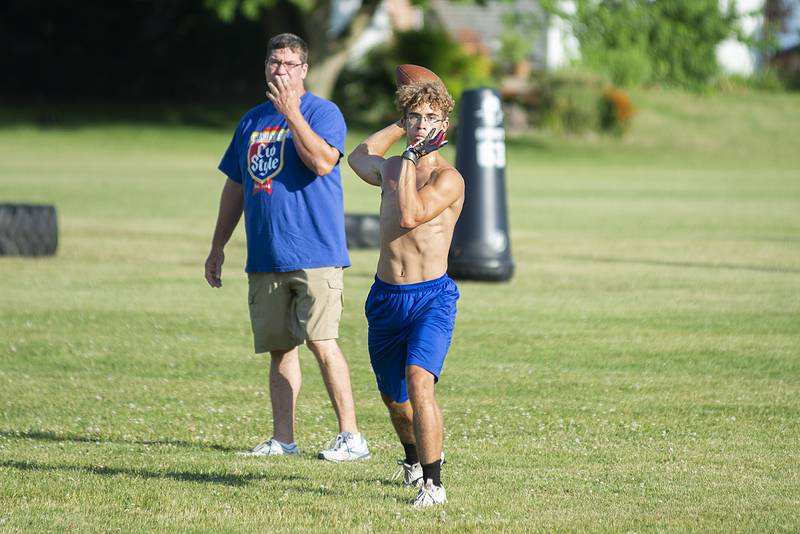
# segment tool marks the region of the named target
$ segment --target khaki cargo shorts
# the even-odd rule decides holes
[[[277,350],[288,350],[304,342],[338,338],[339,324],[343,308],[343,267],[326,267],[285,272],[248,273],[249,305],[255,352],[259,353]]]

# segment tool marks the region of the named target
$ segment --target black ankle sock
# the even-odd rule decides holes
[[[412,465],[419,462],[418,452],[415,444],[407,444],[401,442],[403,447],[405,451],[405,460],[404,460],[407,464]]]
[[[426,480],[431,479],[434,485],[438,486],[442,486],[440,475],[441,477],[441,460],[437,460],[437,461],[430,464],[422,464],[423,475],[423,479]]]

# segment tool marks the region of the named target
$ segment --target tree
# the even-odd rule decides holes
[[[367,28],[379,4],[379,0],[362,0],[361,5],[342,31],[334,35],[328,30],[333,0],[316,2],[309,0],[205,0],[206,6],[214,10],[223,21],[231,21],[239,14],[244,17],[255,20],[260,18],[264,23],[265,31],[270,35],[293,30],[309,44],[309,61],[312,65],[307,82],[308,87],[317,94],[324,97],[329,97],[339,75],[346,63],[349,51]]]
[[[708,83],[718,71],[715,52],[717,45],[736,31],[737,18],[733,1],[724,10],[720,8],[719,0],[677,0],[663,1],[641,0],[577,0],[577,11],[572,20],[584,60],[590,66],[607,73],[617,83],[630,85],[643,82],[673,84],[689,87],[701,87]]]

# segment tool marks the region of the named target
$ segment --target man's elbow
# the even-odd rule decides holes
[[[362,167],[363,157],[367,154],[366,150],[365,145],[362,143],[347,156],[347,163],[357,174]]]
[[[338,161],[332,163],[328,161],[319,160],[314,162],[314,166],[313,171],[319,176],[325,176],[331,173],[334,169],[338,163]]]
[[[368,171],[363,168],[359,163],[358,158],[354,158],[351,153],[347,160],[348,164],[355,174],[361,179],[367,183],[373,185],[377,185],[375,180]]]
[[[322,166],[317,169],[316,174],[319,176],[326,176],[331,173],[334,169],[335,165],[331,166]]]
[[[400,219],[399,224],[401,228],[410,230],[415,228],[420,225],[422,221],[419,220],[415,217],[411,215],[402,215]]]

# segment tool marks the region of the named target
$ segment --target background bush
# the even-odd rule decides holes
[[[622,89],[613,85],[605,76],[585,70],[563,70],[558,72],[539,75],[534,78],[524,91],[506,92],[504,96],[508,127],[519,132],[532,126],[564,134],[583,134],[593,131],[603,131],[621,135],[629,128],[636,113],[636,109],[629,95]],[[519,126],[523,121],[519,118],[521,114],[526,115],[524,128]]]
[[[629,128],[636,111],[628,94],[622,90],[613,86],[609,86],[603,92],[599,102],[599,110],[600,128],[605,131],[609,131],[618,135],[622,134]]]
[[[545,128],[558,132],[579,134],[599,129],[600,121],[598,102],[607,81],[602,77],[591,73],[566,71],[543,77],[540,81],[539,86],[540,99],[538,115],[538,123]]]
[[[640,0],[578,0],[576,14],[570,18],[581,47],[582,60],[586,66],[609,76],[616,85],[633,85],[647,82],[694,88],[706,87],[718,74],[719,68],[716,59],[716,48],[719,43],[735,33],[737,20],[732,2],[726,11],[721,10],[718,0],[678,0],[662,1]]]
[[[374,48],[357,66],[346,69],[341,75],[334,91],[334,100],[338,103],[349,120],[372,125],[389,121],[399,116],[394,104],[395,82],[395,69],[398,65],[408,63],[424,66],[440,76],[457,103],[464,89],[482,86],[494,86],[496,82],[491,78],[491,61],[483,54],[469,54],[443,29],[424,29],[396,33],[392,43]],[[451,123],[457,118],[457,109],[451,116]]]

